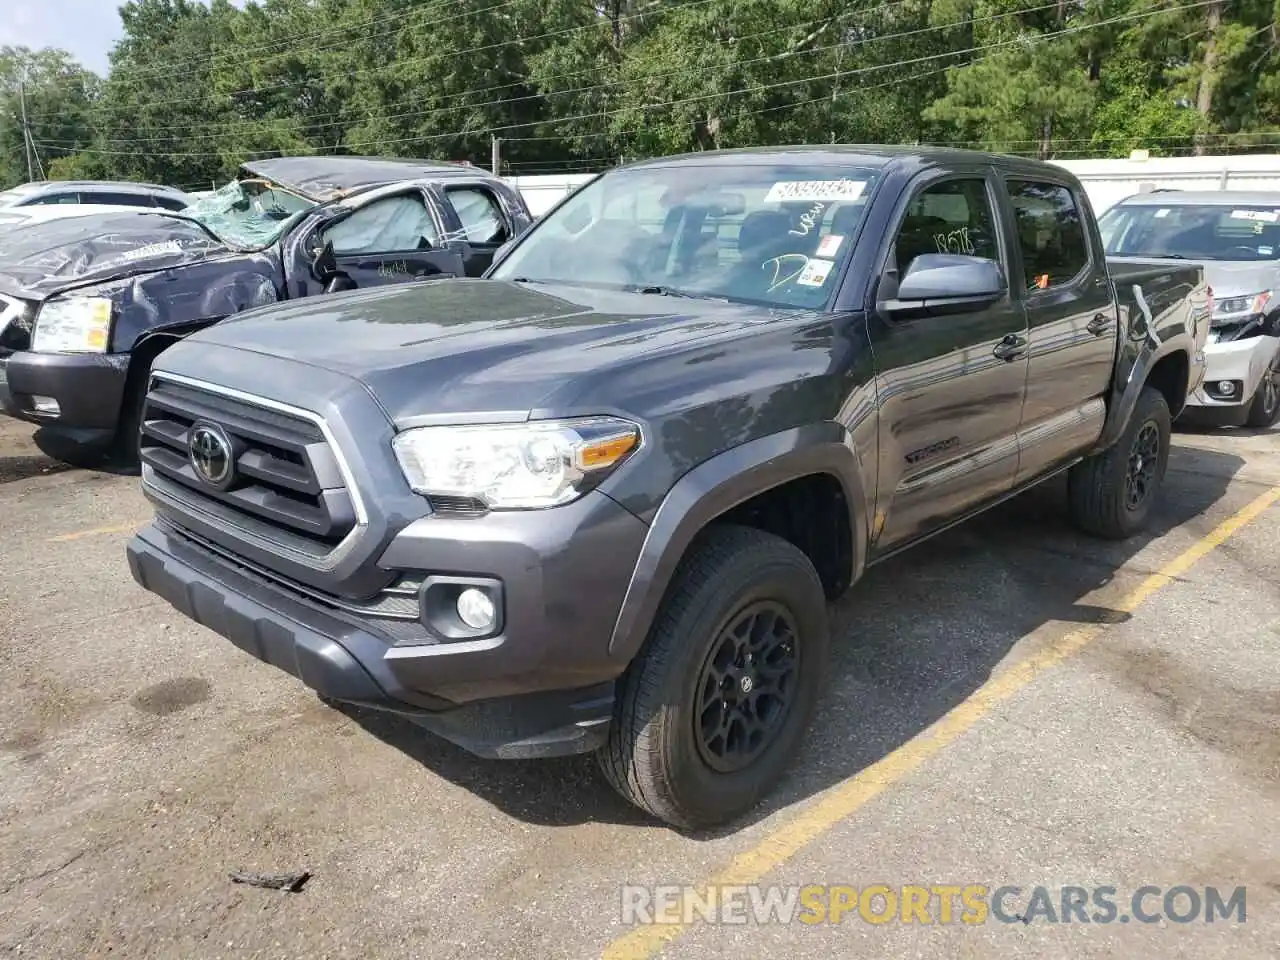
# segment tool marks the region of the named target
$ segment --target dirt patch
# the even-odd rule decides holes
[[[209,699],[212,691],[210,683],[202,678],[186,677],[166,680],[138,691],[130,700],[131,705],[143,712],[158,716],[166,716],[188,708]]]
[[[1234,686],[1195,668],[1182,659],[1166,651],[1154,649],[1127,649],[1116,643],[1107,643],[1099,647],[1097,661],[1126,686],[1142,692],[1159,703],[1171,726],[1215,750],[1233,757],[1247,775],[1273,786],[1280,783],[1280,691]]]

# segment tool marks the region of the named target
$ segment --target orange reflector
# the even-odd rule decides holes
[[[609,438],[583,447],[580,452],[580,461],[583,469],[595,469],[612,465],[622,458],[636,446],[637,436],[633,433]]]

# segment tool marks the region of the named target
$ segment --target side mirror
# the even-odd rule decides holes
[[[960,311],[987,305],[1005,296],[1007,284],[999,264],[993,260],[965,255],[939,254],[923,254],[913,259],[899,284],[896,298],[880,302],[880,309],[890,313],[910,311],[939,312]]]

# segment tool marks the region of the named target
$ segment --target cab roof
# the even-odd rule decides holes
[[[447,179],[463,176],[492,179],[492,175],[482,168],[459,163],[402,158],[388,158],[353,156],[297,156],[250,161],[241,164],[242,173],[270,180],[315,202],[324,202],[363,188],[404,180]]]
[[[919,166],[992,164],[1011,169],[1051,171],[1058,176],[1072,176],[1066,169],[1055,164],[1024,157],[946,147],[910,145],[858,144],[816,144],[810,145],[747,147],[695,152],[628,163],[627,168],[691,165],[741,165],[802,164],[816,166],[858,166],[882,168],[901,161]]]

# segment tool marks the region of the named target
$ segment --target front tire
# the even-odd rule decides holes
[[[1245,426],[1257,429],[1265,429],[1274,425],[1280,417],[1280,352],[1273,359],[1255,391],[1246,417]]]
[[[645,644],[623,679],[608,742],[598,753],[599,765],[614,788],[633,804],[674,826],[695,830],[724,823],[747,811],[778,781],[799,749],[819,694],[829,642],[825,594],[809,557],[788,541],[757,529],[724,525],[704,531],[676,572]]]
[[[1156,500],[1167,469],[1171,435],[1171,418],[1167,402],[1160,392],[1150,386],[1144,387],[1125,431],[1114,445],[1072,467],[1068,475],[1069,510],[1074,523],[1086,532],[1102,538],[1120,540],[1128,538],[1143,529]]]

